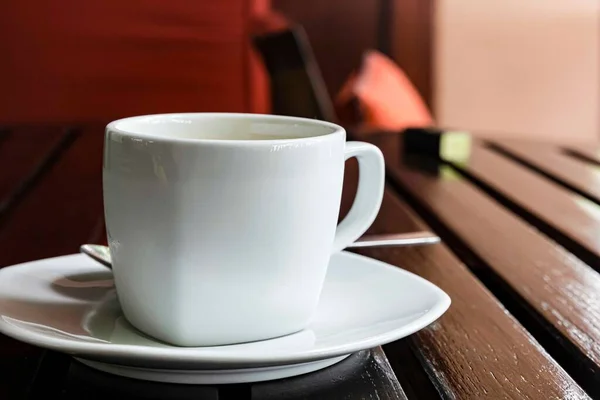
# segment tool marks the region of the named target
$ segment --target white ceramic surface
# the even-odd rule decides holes
[[[376,260],[346,252],[332,255],[321,297],[315,314],[307,328],[297,333],[269,340],[234,345],[192,348],[171,346],[148,337],[131,326],[123,316],[115,292],[111,271],[81,254],[47,259],[0,269],[0,332],[27,343],[67,353],[84,360],[88,365],[109,372],[140,379],[182,383],[227,383],[274,379],[295,375],[326,367],[354,352],[384,344],[409,335],[430,324],[442,315],[450,305],[450,299],[442,290],[418,276]]]
[[[107,126],[103,174],[105,215],[116,285],[125,316],[138,329],[164,341],[181,346],[220,345],[271,338],[299,331],[307,326],[316,309],[330,255],[356,240],[372,223],[380,207],[384,183],[384,165],[382,153],[369,143],[345,142],[345,131],[337,125],[311,119],[247,114],[169,114],[128,118],[111,123]],[[337,228],[345,160],[357,156],[360,167],[359,188],[353,208]]]
[[[233,384],[264,381],[286,378],[316,371],[328,367],[345,359],[348,355],[304,363],[263,367],[234,369],[194,370],[158,369],[135,367],[78,359],[82,363],[90,367],[104,372],[129,378],[150,381],[183,384],[210,385],[223,384]]]

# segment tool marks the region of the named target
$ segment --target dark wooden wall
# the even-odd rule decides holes
[[[334,97],[352,70],[359,66],[363,52],[368,49],[378,49],[388,54],[402,67],[430,106],[432,97],[432,34],[433,0],[273,0],[273,8],[281,12],[292,20],[301,24],[306,30],[330,94]]]
[[[427,105],[432,109],[433,89],[433,68],[435,64],[433,57],[433,27],[434,0],[393,0],[391,30],[391,54],[394,59],[404,70],[423,97]]]
[[[377,24],[379,0],[306,0],[302,1],[292,0],[273,0],[273,8],[280,11],[293,21],[301,24],[307,33],[330,94],[334,94],[338,91],[353,69],[360,65],[362,52],[366,49],[377,47]]]

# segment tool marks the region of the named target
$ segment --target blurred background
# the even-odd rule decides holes
[[[430,125],[467,130],[479,135],[567,142],[596,140],[600,133],[600,2],[596,0],[199,0],[59,1],[22,0],[4,2],[0,20],[0,126],[94,124],[136,114],[195,111],[280,112],[296,107],[314,117],[396,131],[408,126]],[[292,40],[276,33],[293,31]],[[293,104],[313,101],[317,106]]]

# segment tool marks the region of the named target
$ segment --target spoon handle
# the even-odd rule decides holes
[[[441,238],[429,232],[424,231],[422,232],[417,232],[398,234],[374,235],[365,235],[355,242],[347,247],[348,248],[385,247],[394,246],[410,246],[431,244],[438,243]],[[87,255],[93,259],[110,268],[112,267],[112,262],[110,250],[107,246],[92,244],[85,244],[80,246],[80,252]]]
[[[80,246],[80,252],[86,255],[104,265],[112,269],[112,261],[109,247],[101,245],[93,244],[84,244]]]
[[[396,234],[368,235],[364,235],[355,242],[348,246],[348,248],[380,247],[399,246],[409,246],[430,244],[434,244],[440,242],[440,238],[436,235],[430,232],[424,231],[416,232]]]

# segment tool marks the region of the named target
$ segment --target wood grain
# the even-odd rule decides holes
[[[361,253],[395,265],[417,274],[439,286],[449,294],[453,304],[444,316],[428,327],[410,337],[412,348],[423,365],[443,398],[467,399],[498,398],[538,399],[587,398],[585,394],[555,361],[551,359],[535,340],[530,335],[453,255],[443,244],[430,246],[407,248],[382,248],[365,250]],[[386,233],[402,230],[429,229],[416,218],[398,198],[387,193],[380,213],[372,229],[373,232]],[[386,352],[393,365],[396,354]]]
[[[25,345],[0,335],[0,369],[9,380],[0,380],[0,393],[7,393],[7,398],[13,398],[15,393],[27,393],[30,398],[40,398],[59,394],[64,398],[105,398],[109,396],[121,395],[131,398],[154,398],[161,392],[164,398],[209,398],[213,399],[322,398],[320,393],[327,393],[328,398],[361,398],[405,399],[403,392],[381,349],[356,354],[346,361],[324,371],[282,381],[252,385],[231,385],[219,387],[196,387],[154,384],[123,379],[94,371],[86,373],[82,383],[81,365],[74,361],[67,375],[70,357],[49,351],[43,358],[41,349]],[[89,238],[97,237],[103,233],[101,214],[101,160],[103,136],[100,129],[81,133],[77,139],[48,170],[40,181],[14,208],[0,231],[0,261],[5,265],[26,260],[76,252],[79,244]],[[11,372],[7,363],[17,367]],[[94,381],[100,385],[93,387]]]
[[[461,399],[478,398],[520,398],[529,399],[588,398],[579,386],[554,362],[525,330],[454,256],[443,244],[425,247],[366,250],[362,252],[414,272],[438,285],[450,295],[453,301],[451,308],[440,320],[409,338],[408,343],[438,391],[440,397]],[[98,217],[102,212],[101,191],[101,159],[103,134],[81,134],[44,177],[13,210],[0,229],[0,262],[4,265],[25,260],[74,252],[81,241],[93,236],[98,228]],[[314,397],[324,393],[343,398],[403,398],[403,393],[381,354],[375,353],[363,366],[368,369],[336,375],[332,369],[323,370],[324,391],[312,391],[306,381],[300,385],[301,391],[294,392],[291,385],[281,385],[277,382],[265,385],[220,387],[216,391],[209,388],[187,388],[188,394],[171,387],[180,398],[216,398],[247,398],[251,396],[267,398],[279,395]],[[0,393],[9,391],[17,385],[31,384],[33,361],[26,363],[22,355],[29,354],[30,360],[36,360],[39,354],[36,350],[12,341],[0,344],[0,370],[9,372],[0,378]],[[395,233],[427,228],[408,209],[404,203],[388,191],[378,218],[370,231],[374,233]],[[82,398],[77,396],[68,397],[69,389],[75,378],[70,371],[65,388],[52,382],[61,382],[60,359],[49,358],[49,368],[41,368],[42,376],[38,375],[32,393],[57,391],[67,398]],[[119,387],[114,380],[119,378],[103,374],[95,391],[91,385],[87,389],[90,396],[105,392],[103,398],[113,395]],[[160,390],[155,386],[128,381],[121,389],[132,395],[156,397]],[[349,207],[356,181],[356,163],[350,163],[347,169],[347,182],[343,202],[345,210]],[[394,353],[394,346],[386,346],[387,356],[397,365],[401,354]],[[23,368],[10,373],[9,363]],[[341,397],[344,384],[349,391]],[[396,159],[392,153],[387,161]],[[307,375],[296,379],[310,379]],[[313,382],[319,381],[313,373]],[[87,386],[78,385],[78,391]],[[337,367],[346,368],[347,363]]]
[[[587,398],[579,387],[545,351],[522,325],[517,322],[468,269],[443,245],[406,248],[386,248],[363,250],[360,253],[397,265],[421,276],[438,285],[450,295],[452,304],[444,316],[431,326],[407,338],[413,351],[424,366],[442,398],[470,399],[489,398],[527,398],[531,399],[546,398]],[[405,192],[399,196],[388,190],[384,198],[380,212],[369,233],[394,233],[430,229],[422,220],[415,215],[401,198],[407,198]],[[383,152],[388,166],[388,177],[395,181],[393,171],[404,162],[400,151],[400,141],[397,135],[354,137],[375,143]],[[349,209],[356,187],[356,163],[351,160],[346,165],[347,172],[342,199],[342,215]],[[424,175],[431,174],[434,183],[440,175],[452,180],[461,177],[457,173],[445,170],[436,163]],[[406,353],[390,345],[383,347],[392,366],[400,359],[406,359]],[[422,190],[433,198],[443,197],[433,185],[425,185]],[[429,393],[418,392],[417,398],[430,398]],[[400,370],[395,369],[400,381],[405,384]],[[466,213],[457,213],[456,218],[464,218]],[[413,386],[409,381],[405,390]],[[427,385],[416,385],[418,390]],[[486,224],[477,223],[484,229]],[[483,239],[489,236],[484,232]],[[543,392],[548,387],[549,392]]]
[[[600,231],[600,206],[577,194],[570,192],[558,184],[536,174],[506,157],[488,149],[476,142],[472,149],[470,160],[456,167],[503,204],[558,242],[595,269],[600,271],[600,243],[597,236]]]
[[[539,173],[555,181],[585,197],[600,204],[600,169],[596,166],[566,154],[554,145],[530,142],[508,140],[496,141],[490,142],[491,148],[525,165]]]
[[[495,201],[450,167],[421,157],[419,166],[412,160],[403,160],[399,152],[400,138],[387,136],[370,138],[387,154],[388,176],[417,209],[478,277],[549,351],[572,376],[591,393],[599,396],[597,379],[600,362],[600,347],[595,344],[600,338],[600,276],[588,266]],[[519,174],[514,174],[513,179],[518,182]]]
[[[453,304],[445,316],[433,325],[408,339],[413,351],[426,369],[442,397],[466,399],[473,398],[566,398],[587,398],[578,386],[545,353],[525,331],[451,254],[444,246],[437,245],[428,247],[408,249],[385,249],[361,251],[366,254],[400,266],[417,273],[439,285],[451,295]],[[375,233],[405,232],[425,228],[394,195],[387,193],[379,217],[370,232]],[[280,396],[318,396],[324,392],[310,392],[310,385],[304,384],[304,391],[300,391],[292,385],[281,385],[277,382],[254,385],[251,393],[258,398],[276,398]],[[343,205],[346,211],[350,206],[355,188],[356,178],[356,166],[354,162],[348,165]],[[330,391],[330,398],[339,392],[341,398],[369,398],[364,391],[356,391],[357,397],[351,397],[350,392]],[[385,381],[367,379],[367,375],[362,373],[357,376],[362,385],[369,382],[380,388]],[[388,357],[395,363],[404,362],[393,353],[394,347],[389,345]],[[247,393],[246,389],[238,387],[228,390],[229,395]],[[376,391],[379,398],[392,398],[383,391]],[[341,374],[351,381],[353,377]],[[416,398],[431,398],[420,395]],[[329,377],[332,371],[326,370]]]
[[[585,264],[540,234],[529,225],[496,204],[490,199],[467,182],[437,180],[412,171],[397,170],[390,173],[416,197],[471,250],[459,252],[480,277],[526,325],[531,332],[535,329],[537,338],[551,348],[551,352],[571,374],[581,381],[589,381],[588,389],[599,384],[594,378],[600,371],[600,320],[600,276]]]

